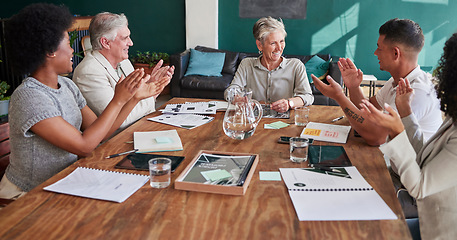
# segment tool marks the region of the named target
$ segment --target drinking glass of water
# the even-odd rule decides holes
[[[149,163],[150,183],[151,187],[156,188],[165,188],[169,186],[170,185],[171,167],[171,160],[167,158],[153,158],[147,162]]]
[[[290,159],[291,161],[300,163],[301,162],[307,161],[309,140],[307,138],[293,137],[291,138],[290,139]]]

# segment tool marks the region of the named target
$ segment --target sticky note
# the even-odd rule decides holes
[[[313,129],[305,128],[304,132],[303,133],[304,135],[319,136],[321,132],[321,130],[319,129]]]
[[[232,177],[232,176],[227,170],[223,169],[215,169],[217,170],[213,170],[201,172],[201,173],[206,180],[215,181]]]
[[[261,171],[260,170],[259,175],[260,180],[267,181],[281,181],[281,177],[280,172],[274,171]]]
[[[171,138],[167,137],[156,137],[155,139],[157,143],[161,144],[168,143],[172,143],[173,141]]]
[[[288,126],[290,125],[286,123],[281,121],[277,121],[277,122],[270,123],[269,125],[277,129],[283,128]]]

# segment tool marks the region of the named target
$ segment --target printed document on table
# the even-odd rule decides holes
[[[186,102],[188,103],[176,104],[167,104],[163,110],[162,111],[163,113],[182,114],[216,114],[217,107],[218,107],[215,103],[209,102]]]
[[[147,120],[153,121],[183,128],[188,129],[192,129],[207,123],[213,120],[215,118],[209,116],[193,114],[162,114],[162,115],[150,118],[147,118]]]
[[[97,169],[78,167],[74,171],[64,178],[55,183],[44,188],[44,190],[71,195],[102,200],[112,201],[120,203],[124,201],[145,184],[150,179],[145,175],[134,174],[119,172],[109,171]]]
[[[300,221],[333,221],[356,220],[391,220],[398,218],[389,207],[373,188],[368,184],[355,167],[341,167],[332,172],[309,168],[305,169],[295,168],[280,168],[281,175],[287,187],[290,196],[298,217]]]
[[[302,132],[301,131],[300,137],[311,138],[315,140],[339,143],[346,143],[351,127],[351,126],[336,125],[312,122],[309,122]]]

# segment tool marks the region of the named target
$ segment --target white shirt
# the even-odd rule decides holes
[[[426,141],[436,132],[442,123],[442,117],[440,109],[440,103],[437,97],[435,88],[430,79],[430,75],[420,69],[419,65],[405,77],[409,80],[411,86],[414,90],[414,94],[412,98],[411,106],[413,113],[418,121],[421,133],[423,133],[424,139]],[[395,99],[397,86],[393,87],[394,79],[390,78],[382,88],[378,92],[376,95],[376,99],[379,105],[384,109],[384,103],[386,103],[396,110]]]

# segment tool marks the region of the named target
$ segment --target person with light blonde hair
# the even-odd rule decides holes
[[[299,59],[293,58],[288,59],[282,56],[285,46],[285,38],[287,35],[283,22],[271,17],[265,17],[258,20],[253,27],[253,33],[260,56],[256,57],[246,58],[242,60],[232,81],[231,86],[247,87],[251,89],[253,99],[271,104],[271,109],[280,112],[285,112],[292,108],[297,107],[311,105],[314,100],[304,64]],[[226,100],[228,95],[228,89],[225,93]]]

